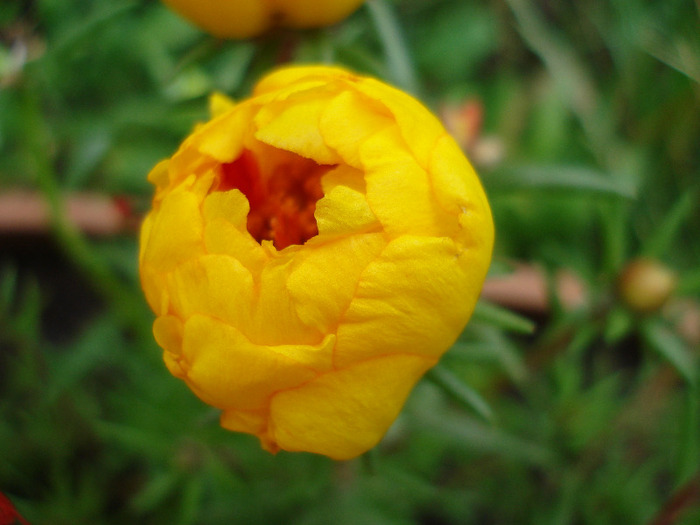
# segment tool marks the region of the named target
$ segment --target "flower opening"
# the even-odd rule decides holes
[[[259,164],[251,151],[245,149],[238,159],[232,162],[222,164],[217,191],[227,191],[237,188],[247,198],[250,208],[247,218],[247,230],[258,242],[270,239],[279,251],[293,244],[301,245],[319,233],[314,214],[317,202],[323,195],[320,177],[333,167],[320,165],[311,160],[295,155],[287,155],[286,162],[273,166],[270,173],[263,173]]]

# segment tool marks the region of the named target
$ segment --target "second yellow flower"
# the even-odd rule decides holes
[[[203,29],[216,36],[224,38],[246,38],[259,35],[274,27],[305,28],[321,27],[335,24],[349,15],[362,4],[365,0],[244,0],[163,0],[164,3]]]

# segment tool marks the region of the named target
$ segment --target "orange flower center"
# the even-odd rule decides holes
[[[309,159],[296,157],[293,162],[278,165],[268,174],[262,173],[253,152],[245,150],[239,158],[232,162],[221,165],[221,175],[217,189],[219,192],[237,188],[245,195],[251,207],[247,219],[247,230],[259,242],[270,239],[278,250],[294,244],[302,244],[319,233],[314,215],[317,201],[323,196],[321,184],[321,176],[334,166],[322,166]]]

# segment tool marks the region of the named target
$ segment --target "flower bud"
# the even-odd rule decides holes
[[[675,290],[677,279],[675,273],[658,261],[644,258],[640,258],[630,262],[623,271],[619,279],[618,288],[619,294],[625,305],[633,311],[644,314],[652,313],[658,310],[664,305]]]
[[[348,16],[362,4],[364,0],[337,0],[329,1],[307,0],[163,0],[164,3],[204,30],[216,36],[224,38],[246,38],[259,35],[274,27],[305,28],[321,27],[334,24]]]
[[[413,98],[378,81],[329,67],[291,67],[273,72],[258,83],[251,98],[235,104],[216,99],[217,117],[195,129],[172,157],[155,166],[148,178],[156,186],[152,209],[141,227],[140,276],[148,302],[155,313],[154,334],[170,372],[185,381],[202,400],[222,410],[221,424],[228,429],[255,434],[267,450],[311,451],[342,460],[357,456],[376,444],[394,420],[415,383],[456,340],[474,309],[490,262],[494,231],[488,202],[473,168],[436,118]]]

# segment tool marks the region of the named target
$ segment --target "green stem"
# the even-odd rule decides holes
[[[107,263],[99,257],[82,235],[67,218],[63,198],[51,160],[52,142],[51,133],[42,117],[38,95],[39,91],[29,88],[24,95],[25,115],[25,130],[26,142],[32,157],[39,187],[48,204],[52,230],[57,242],[68,257],[88,279],[105,299],[109,308],[113,309],[121,323],[140,336],[150,337],[150,328],[144,321],[145,308],[141,299],[136,297],[114,274]]]
[[[444,365],[439,363],[425,375],[428,379],[441,388],[452,398],[470,410],[474,412],[486,421],[492,423],[494,419],[493,411],[489,405],[478,392],[469,386]]]
[[[386,0],[369,0],[366,4],[383,47],[389,75],[392,82],[407,92],[418,95],[420,91],[419,83],[409,48],[403,35],[400,24],[393,9]]]
[[[700,389],[695,385],[686,389],[685,396],[685,413],[682,425],[682,447],[679,464],[679,471],[678,480],[685,481],[691,477],[700,461]]]

